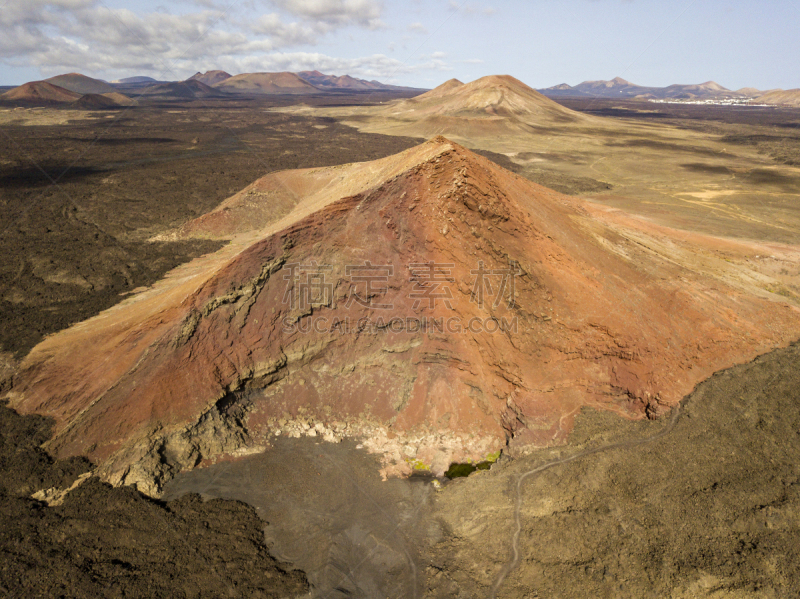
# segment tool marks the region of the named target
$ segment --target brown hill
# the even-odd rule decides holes
[[[0,96],[3,100],[10,101],[34,104],[38,104],[42,103],[46,104],[74,102],[82,95],[44,81],[37,81],[24,84],[5,93]]]
[[[589,81],[585,81],[575,86],[572,90],[574,94],[584,94],[594,97],[607,97],[616,98],[633,97],[647,93],[658,88],[651,88],[634,84],[620,77],[616,77],[610,81],[603,80]],[[563,90],[558,90],[563,94]]]
[[[655,97],[664,98],[687,99],[692,99],[696,98],[700,99],[736,95],[728,89],[712,81],[708,81],[700,84],[674,84],[659,90],[655,93]]]
[[[153,85],[138,91],[138,94],[144,96],[157,96],[167,98],[190,99],[194,98],[223,97],[227,95],[223,92],[197,80],[190,79],[182,82],[172,82]]]
[[[332,75],[327,75],[315,70],[316,71],[303,71],[296,73],[299,77],[308,83],[324,91],[390,91],[419,92],[423,90],[415,88],[385,84],[375,80],[369,81],[353,77],[349,75],[336,76]]]
[[[563,84],[540,90],[544,95],[559,97],[639,98],[678,99],[699,99],[723,97],[743,97],[747,95],[744,91],[732,92],[726,88],[712,81],[699,84],[676,84],[665,87],[648,87],[634,84],[620,77],[609,80],[585,81],[573,87]]]
[[[505,76],[487,76],[467,84],[462,84],[457,80],[451,80],[432,90],[407,101],[409,106],[414,106],[414,110],[419,113],[451,115],[456,116],[483,113],[491,116],[516,117],[533,114],[576,121],[580,116],[547,98],[513,77]]]
[[[500,136],[535,133],[541,128],[593,122],[594,117],[573,111],[553,101],[513,77],[506,76],[487,76],[465,85],[454,79],[414,98],[393,103],[382,109],[387,125],[385,132],[391,132],[390,128],[395,127],[404,134],[430,137],[434,135],[445,134],[463,139],[494,138]]]
[[[204,73],[199,72],[188,79],[191,80],[199,81],[209,86],[212,86],[225,80],[231,78],[230,74],[221,70],[212,70]]]
[[[369,163],[273,174],[226,206],[230,214],[266,202],[258,222],[226,222],[225,208],[188,232],[200,236],[224,224],[232,241],[220,250],[176,270],[160,284],[89,320],[48,338],[27,355],[9,398],[14,409],[53,416],[57,432],[46,448],[61,456],[90,453],[106,479],[158,494],[162,482],[184,469],[265,449],[273,435],[318,435],[332,441],[350,435],[383,455],[387,473],[426,468],[440,474],[453,461],[482,460],[509,444],[510,450],[562,442],[576,413],[585,405],[635,418],[662,414],[711,373],[793,340],[800,332],[800,312],[738,272],[726,256],[755,254],[754,247],[659,227],[540,187],[441,137],[392,157]],[[278,191],[286,182],[282,206],[270,213]]]
[[[130,106],[136,104],[134,100],[128,96],[119,92],[109,93],[102,95],[112,100],[119,106]]]
[[[754,98],[764,94],[765,92],[752,87],[746,87],[736,90],[734,93],[741,96],[755,97]]]
[[[103,81],[96,79],[77,73],[70,73],[52,77],[44,81],[80,94],[99,94],[112,93],[118,91],[113,86]]]
[[[566,83],[562,83],[548,88],[544,88],[536,90],[548,97],[552,96],[555,97],[589,97],[594,95],[575,88]]]
[[[340,90],[352,90],[365,91],[385,89],[385,86],[378,83],[355,78],[348,75],[338,76],[326,75],[318,71],[303,71],[296,74],[303,80],[317,87]]]
[[[444,83],[429,91],[417,97],[418,100],[425,96],[425,99],[440,98],[450,96],[455,90],[464,86],[464,83],[454,77]]]
[[[288,72],[279,72],[277,73],[246,73],[231,77],[214,85],[215,88],[226,92],[251,95],[274,94],[292,94],[313,93],[320,92],[317,88],[305,81],[296,74]]]
[[[114,99],[100,94],[85,94],[73,103],[74,108],[93,110],[114,108],[118,108],[121,106]]]
[[[794,107],[800,107],[800,89],[792,89],[790,90],[774,90],[766,93],[755,98],[755,103],[770,104]]]

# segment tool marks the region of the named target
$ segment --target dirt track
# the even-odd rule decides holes
[[[429,597],[488,597],[497,586],[496,597],[793,597],[800,593],[800,418],[800,343],[720,373],[703,383],[684,403],[678,421],[632,423],[589,411],[581,416],[568,446],[536,453],[450,484],[437,496],[435,512],[447,538],[432,549],[428,571]],[[519,481],[532,470],[537,473],[520,486],[519,564],[514,568],[515,492]]]
[[[514,489],[515,500],[514,517],[515,527],[511,542],[511,559],[501,571],[491,589],[491,597],[494,598],[509,574],[519,567],[521,556],[519,548],[519,539],[522,528],[521,515],[524,498],[524,485],[528,479],[542,472],[603,452],[618,450],[627,450],[653,442],[671,433],[681,415],[682,403],[673,409],[664,427],[650,436],[639,439],[631,439],[587,449],[559,458],[546,462],[518,475]]]

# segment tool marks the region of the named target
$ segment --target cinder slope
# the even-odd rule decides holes
[[[456,116],[476,116],[530,118],[575,122],[585,117],[558,104],[511,76],[502,76],[487,76],[467,84],[462,84],[457,80],[451,80],[430,91],[401,103],[393,110],[394,114],[412,113],[416,116],[431,115]]]
[[[404,135],[413,135],[427,137],[443,134],[460,139],[471,140],[533,134],[553,127],[593,123],[596,117],[575,112],[553,101],[513,77],[505,75],[484,77],[464,85],[459,80],[451,80],[432,90],[414,98],[393,103],[373,113],[375,117],[383,117],[385,123],[381,132],[390,133],[402,131]]]
[[[82,96],[71,105],[76,108],[88,110],[97,110],[115,108],[121,107],[120,106],[115,99],[104,94],[103,95],[90,93]]]
[[[480,460],[509,444],[511,450],[563,442],[580,407],[590,405],[636,419],[661,413],[713,372],[787,343],[800,335],[800,312],[732,277],[719,253],[744,250],[733,244],[659,228],[539,187],[440,137],[387,160],[342,168],[370,188],[343,198],[328,169],[295,173],[291,186],[301,196],[306,178],[310,204],[300,201],[286,214],[267,215],[260,231],[245,222],[227,247],[178,269],[156,287],[41,343],[27,356],[10,398],[15,409],[54,416],[58,429],[48,448],[63,456],[89,452],[112,483],[134,483],[153,495],[173,473],[225,456],[263,450],[273,434],[301,430],[331,439],[351,435],[383,454],[388,474],[423,466],[441,474],[451,461]],[[361,269],[378,266],[386,276],[368,290]],[[422,265],[433,263],[435,281]],[[698,264],[698,256],[717,256]]]
[[[657,91],[654,95],[661,98],[712,98],[720,96],[729,96],[733,93],[728,89],[713,81],[708,81],[700,84],[674,84]]]
[[[764,94],[764,92],[756,88],[752,87],[744,87],[735,91],[735,93],[743,96],[756,97],[760,96]]]
[[[199,72],[188,79],[190,80],[194,80],[205,84],[211,86],[231,78],[230,74],[221,70],[211,70],[204,73]]]
[[[800,107],[800,89],[793,89],[789,90],[777,90],[771,91],[759,96],[753,100],[757,103],[770,104],[795,107]]]
[[[365,163],[356,163],[330,167],[281,171],[262,178],[226,200],[213,211],[186,223],[174,232],[158,236],[154,240],[165,240],[195,238],[232,239],[242,234],[256,232],[267,227],[287,227],[336,199],[356,195],[378,186],[414,166],[420,161],[437,154],[439,150],[433,146],[421,146],[392,156]]]
[[[136,104],[136,101],[126,95],[119,92],[115,92],[111,93],[103,94],[103,96],[112,100],[119,106],[131,106]]]
[[[632,97],[652,91],[657,88],[651,88],[644,86],[637,85],[619,77],[613,79],[608,81],[604,80],[585,81],[577,85],[572,89],[578,92],[586,94],[593,97],[610,97],[617,98]]]
[[[323,74],[318,71],[305,71],[297,73],[300,78],[312,85],[322,88],[332,89],[365,90],[373,90],[384,88],[380,84],[352,77],[348,75],[336,76]]]
[[[198,80],[191,79],[181,82],[176,82],[162,83],[147,87],[138,92],[141,96],[158,96],[178,98],[194,98],[217,97],[225,96],[226,94]]]
[[[441,98],[450,96],[455,91],[466,84],[455,78],[453,78],[416,98],[417,101],[421,101],[430,100],[434,98]]]
[[[266,94],[284,94],[313,93],[319,91],[316,87],[308,83],[293,73],[287,72],[279,72],[277,73],[250,73],[240,74],[226,79],[214,85],[217,89],[231,93],[235,93],[255,95]]]
[[[112,93],[118,91],[113,86],[103,81],[86,76],[79,73],[70,73],[52,77],[45,80],[46,82],[80,94],[99,94]]]
[[[37,81],[24,84],[5,93],[0,96],[4,100],[31,103],[64,103],[73,102],[82,96],[79,94],[44,81]]]

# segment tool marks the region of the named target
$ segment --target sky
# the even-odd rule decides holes
[[[201,70],[222,69],[232,73],[313,70],[429,89],[453,77],[467,82],[489,74],[510,74],[537,88],[619,77],[640,85],[657,86],[713,80],[729,88],[800,88],[800,0],[675,0],[486,0],[138,0],[0,0],[0,85],[19,84],[71,71],[109,80],[144,74],[159,80],[182,80]]]

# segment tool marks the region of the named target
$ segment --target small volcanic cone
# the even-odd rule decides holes
[[[213,88],[197,79],[192,78],[185,81],[161,83],[146,87],[138,92],[141,96],[158,96],[176,98],[184,98],[188,99],[212,97],[221,97],[225,95],[221,92]]]
[[[275,212],[261,211],[257,224],[218,215],[194,224],[199,236],[223,222],[232,241],[221,250],[177,269],[159,284],[96,317],[46,339],[26,357],[10,397],[14,409],[54,416],[57,430],[47,447],[60,456],[89,452],[109,482],[135,484],[152,495],[177,471],[266,449],[274,435],[318,435],[329,442],[350,435],[383,456],[387,475],[423,468],[441,474],[452,462],[479,461],[502,449],[517,450],[563,442],[578,411],[586,405],[636,419],[662,414],[713,372],[790,342],[800,335],[800,313],[795,307],[754,294],[723,272],[726,262],[693,269],[691,261],[721,247],[715,240],[678,234],[540,187],[443,138],[438,138],[382,161],[292,173],[288,204]],[[227,207],[235,211],[258,197],[239,194]],[[284,172],[267,176],[261,188],[276,190]]]
[[[406,105],[417,114],[431,114],[455,116],[485,113],[492,116],[535,116],[539,118],[574,121],[578,121],[586,116],[568,109],[539,93],[514,77],[507,75],[486,76],[467,84],[462,84],[457,80],[453,79],[426,93],[406,101]]]
[[[780,105],[796,107],[800,107],[800,89],[791,89],[789,90],[774,90],[758,95],[755,100],[756,103]]]
[[[540,129],[569,124],[589,124],[596,121],[596,117],[572,111],[550,99],[513,77],[505,74],[484,77],[466,84],[453,79],[428,92],[410,99],[392,103],[382,110],[387,118],[396,123],[405,134],[431,136],[450,131],[474,138],[533,133]]]
[[[465,84],[456,78],[452,78],[444,83],[429,91],[417,97],[417,101],[425,101],[434,98],[438,98],[450,96],[453,92],[455,90],[465,85]]]
[[[87,110],[93,110],[115,108],[119,108],[120,106],[114,98],[99,94],[85,94],[73,103],[74,107]]]
[[[50,77],[44,81],[79,94],[100,94],[113,93],[117,91],[113,86],[104,81],[96,79],[77,73],[71,73]]]
[[[124,94],[117,92],[109,93],[103,94],[104,97],[112,100],[116,105],[121,106],[131,106],[136,104],[135,100]]]
[[[73,102],[81,98],[81,94],[60,87],[45,81],[37,81],[24,84],[0,95],[0,99],[17,102],[33,104],[47,104],[66,103]]]
[[[226,92],[252,95],[273,94],[298,94],[319,92],[318,88],[305,81],[294,73],[286,72],[279,72],[275,73],[244,73],[227,78],[214,84],[215,88]]]
[[[196,74],[189,78],[189,80],[195,80],[210,86],[212,86],[225,80],[231,78],[230,74],[221,70],[211,70],[204,73],[197,72]]]

